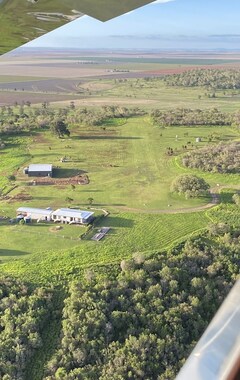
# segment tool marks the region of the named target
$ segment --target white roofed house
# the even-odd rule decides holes
[[[51,215],[53,211],[51,208],[45,209],[37,208],[25,207],[21,207],[17,209],[17,215],[24,215],[22,216],[31,218],[31,220],[34,220],[51,221]]]
[[[73,224],[89,224],[93,219],[93,212],[86,211],[75,209],[64,208],[60,208],[52,213],[51,217],[54,222],[59,222]]]

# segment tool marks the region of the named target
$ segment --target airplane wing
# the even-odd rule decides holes
[[[142,6],[153,2],[153,0],[0,0],[0,29],[1,33],[0,46],[0,54],[5,53],[24,44],[77,18],[85,14],[104,22],[118,16]]]
[[[240,380],[240,338],[239,334],[240,328],[240,306],[239,302],[240,286],[240,280],[238,280],[216,314],[205,332],[199,341],[177,377],[176,380]]]

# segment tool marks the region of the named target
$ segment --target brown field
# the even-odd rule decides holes
[[[0,91],[3,90],[18,91],[22,92],[23,90],[27,92],[31,92],[38,93],[36,92],[55,93],[75,93],[75,94],[79,91],[79,87],[80,81],[75,79],[63,79],[59,78],[59,79],[54,78],[54,79],[31,80],[27,81],[9,82],[0,83]]]
[[[44,102],[48,102],[50,103],[58,101],[70,102],[71,100],[80,99],[80,94],[79,96],[66,94],[66,95],[51,94],[43,93],[33,93],[9,91],[4,91],[6,92],[0,92],[0,106],[13,105],[17,103],[22,104],[29,101],[33,104],[40,104]]]

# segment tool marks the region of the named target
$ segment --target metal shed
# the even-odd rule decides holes
[[[26,171],[24,172],[30,177],[45,177],[47,176],[52,178],[53,170],[52,164],[30,164]]]
[[[25,217],[30,217],[32,221],[33,220],[37,220],[50,221],[51,219],[51,215],[53,211],[52,209],[30,208],[32,207],[21,207],[17,209],[17,215],[22,215]]]

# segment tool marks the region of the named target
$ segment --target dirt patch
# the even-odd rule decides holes
[[[19,193],[11,197],[9,196],[7,196],[4,198],[8,200],[8,203],[13,202],[23,201],[27,201],[32,200],[32,196],[29,194],[24,192],[20,192],[22,193]]]
[[[96,91],[109,90],[113,88],[114,87],[113,84],[104,83],[98,82],[87,82],[82,84],[80,83],[79,87],[84,89],[85,90],[87,89],[91,91]]]
[[[53,226],[55,227],[51,227],[50,226],[49,231],[55,233],[63,229],[63,227],[61,226]]]
[[[62,186],[71,185],[85,185],[89,184],[89,177],[85,174],[80,174],[75,176],[67,178],[54,178],[48,177],[38,178],[30,182],[29,181],[29,185],[61,185],[58,187]]]
[[[39,144],[40,143],[48,143],[49,141],[41,134],[36,134],[38,135],[34,137],[33,142],[35,142]]]

